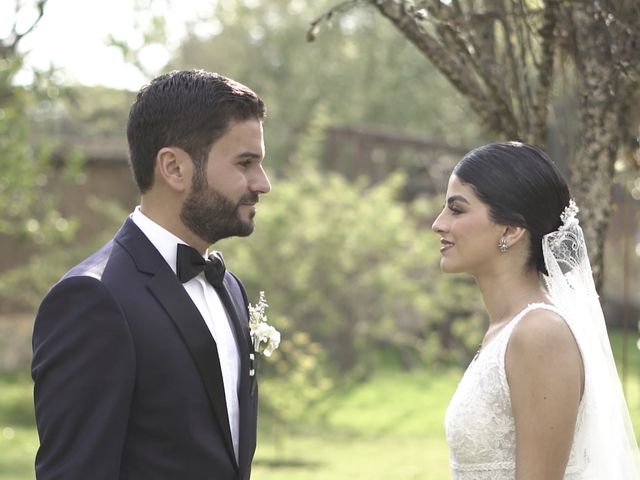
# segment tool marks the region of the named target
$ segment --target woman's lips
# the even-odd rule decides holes
[[[454,243],[444,239],[441,239],[441,245],[440,252],[443,252],[453,247],[454,245]]]

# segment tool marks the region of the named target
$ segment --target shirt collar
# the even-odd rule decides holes
[[[151,242],[174,272],[176,274],[177,244],[187,244],[187,243],[152,220],[140,211],[140,205],[136,207],[129,217],[140,229]]]

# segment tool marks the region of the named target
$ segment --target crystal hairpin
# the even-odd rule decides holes
[[[579,223],[576,216],[579,211],[579,209],[573,199],[571,199],[568,206],[564,210],[560,217],[562,221],[563,225],[559,227],[559,230],[565,230]]]

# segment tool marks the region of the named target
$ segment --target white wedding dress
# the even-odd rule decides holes
[[[507,324],[488,345],[484,347],[468,367],[448,407],[445,418],[446,434],[450,452],[450,463],[454,480],[515,480],[516,432],[504,362],[506,350],[511,333],[516,325],[525,314],[535,309],[545,309],[553,311],[563,316],[558,309],[550,305],[539,303],[529,305]],[[564,477],[565,480],[584,480],[591,478],[585,474],[588,457],[586,450],[578,446],[583,442],[574,442]],[[584,420],[584,406],[582,401],[578,413],[575,430],[575,438],[579,438]]]
[[[445,419],[446,434],[450,450],[450,460],[454,480],[515,480],[516,434],[504,362],[508,342],[513,329],[525,314],[534,309],[547,309],[558,313],[570,328],[580,351],[584,368],[584,391],[580,402],[570,456],[564,476],[564,480],[640,480],[640,453],[609,341],[604,317],[595,286],[582,230],[576,217],[579,210],[572,200],[561,216],[562,224],[559,229],[544,236],[542,242],[543,254],[548,275],[542,275],[548,294],[554,306],[540,303],[530,305],[510,321],[503,329],[481,352],[468,367],[449,405]]]

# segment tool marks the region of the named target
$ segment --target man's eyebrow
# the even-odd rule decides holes
[[[457,194],[458,195],[453,195],[447,198],[447,204],[450,204],[456,201],[462,202],[463,203],[470,204],[470,203],[464,196]]]
[[[238,154],[236,158],[244,158],[261,159],[262,157],[261,155],[255,152],[249,151],[245,151]]]

